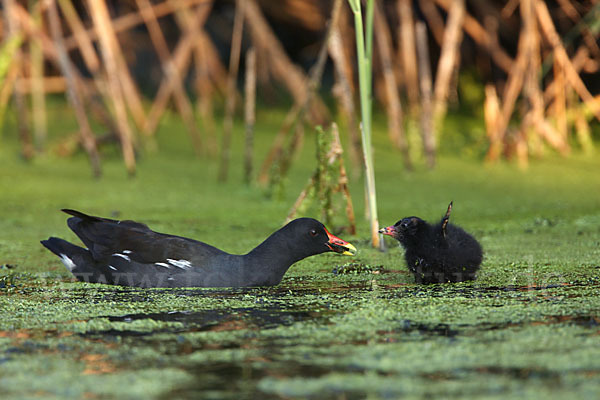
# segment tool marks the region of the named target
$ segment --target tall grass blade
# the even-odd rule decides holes
[[[366,11],[366,23],[365,21],[366,35],[363,26],[363,21],[360,0],[347,0],[354,16],[358,65],[360,98],[362,120],[361,127],[362,143],[366,174],[366,185],[368,214],[370,222],[372,243],[373,247],[377,248],[383,243],[378,232],[379,223],[378,223],[374,169],[372,152],[371,133],[372,95],[372,54],[373,32],[374,0],[367,0]]]

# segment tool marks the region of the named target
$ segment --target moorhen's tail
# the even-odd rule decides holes
[[[90,252],[86,249],[82,248],[62,239],[54,237],[50,237],[49,239],[41,241],[41,244],[58,256],[69,271],[80,281],[91,282],[106,283],[106,277],[99,271],[93,267],[95,264]]]
[[[88,215],[78,211],[70,209],[62,209],[61,211],[73,216],[67,220],[67,225],[93,253],[98,245],[102,245],[104,241],[110,241],[113,232],[98,232],[98,227],[104,227],[106,223],[118,223],[118,221]]]
[[[77,217],[83,220],[90,220],[101,221],[106,219],[98,217],[88,215],[79,211],[71,209],[61,209],[61,211],[66,213],[75,217]]]
[[[102,219],[97,217],[91,216],[75,210],[69,209],[62,209],[61,211],[73,216],[67,220],[67,225],[80,239],[86,245],[88,249],[94,249],[94,241],[85,234],[86,228],[98,222],[102,222]]]
[[[107,218],[93,216],[71,209],[62,209],[62,211],[73,216],[66,221],[68,226],[80,239],[90,251],[94,259],[98,260],[113,253],[115,249],[126,237],[130,237],[142,233],[151,232],[147,225],[133,221],[127,220],[120,221]]]

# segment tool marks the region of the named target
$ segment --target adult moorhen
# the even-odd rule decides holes
[[[295,219],[271,235],[261,244],[245,255],[232,255],[202,242],[187,238],[154,232],[144,224],[127,220],[121,221],[91,216],[75,210],[63,209],[65,213],[72,215],[67,221],[68,225],[88,248],[82,248],[59,238],[52,237],[41,242],[48,249],[59,256],[72,274],[81,281],[140,287],[232,287],[271,286],[279,283],[290,266],[294,263],[309,256],[331,251],[352,256],[357,252],[355,247],[331,234],[319,221],[309,218]]]
[[[482,261],[482,248],[476,239],[459,227],[448,223],[453,204],[451,201],[445,215],[439,223],[432,225],[417,217],[411,217],[403,218],[394,225],[383,228],[379,232],[397,239],[405,249],[405,258],[408,268],[413,274],[417,283],[459,282],[475,279],[477,271]]]

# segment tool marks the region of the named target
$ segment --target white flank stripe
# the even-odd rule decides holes
[[[111,255],[113,256],[120,257],[126,260],[127,261],[131,261],[129,256],[126,256],[128,255],[118,253],[114,253],[114,254]]]
[[[109,268],[115,271],[117,271],[117,269],[111,265],[108,265]]]
[[[181,269],[190,269],[192,266],[190,261],[182,259],[181,260],[167,259],[168,263],[169,263],[174,266]]]
[[[155,263],[155,265],[167,268],[168,269],[170,269],[170,266],[168,264],[160,262],[156,262],[158,263]]]
[[[62,262],[66,267],[69,271],[73,271],[73,270],[76,266],[70,258],[64,254],[60,254],[61,260]]]

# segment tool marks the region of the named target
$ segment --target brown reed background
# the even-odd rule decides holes
[[[274,164],[283,176],[301,145],[305,127],[330,123],[339,114],[348,132],[348,151],[354,163],[360,164],[362,158],[356,102],[357,80],[352,19],[346,0],[267,0],[155,0],[99,1],[46,0],[34,1],[2,0],[0,71],[0,124],[9,110],[16,115],[22,158],[31,159],[47,147],[46,100],[48,95],[65,94],[80,127],[73,139],[88,155],[94,175],[101,176],[100,145],[112,142],[119,143],[127,172],[136,173],[136,149],[142,142],[151,145],[164,112],[171,106],[182,119],[198,156],[220,156],[219,180],[227,180],[234,113],[244,108],[247,147],[252,145],[256,98],[280,97],[281,88],[294,100],[265,159],[254,170],[251,150],[245,153],[246,181],[268,182]],[[406,131],[407,121],[416,121],[427,164],[434,167],[441,128],[450,105],[457,102],[458,74],[473,70],[486,95],[482,107],[486,125],[487,162],[514,157],[522,167],[547,146],[566,156],[575,145],[585,153],[593,152],[593,131],[600,121],[599,38],[600,5],[598,1],[484,0],[378,0],[375,7],[374,40],[374,96],[386,113],[390,143],[397,148],[406,168],[411,168],[414,162]],[[216,132],[216,110],[224,109],[223,132]],[[95,133],[92,126],[104,126]]]

